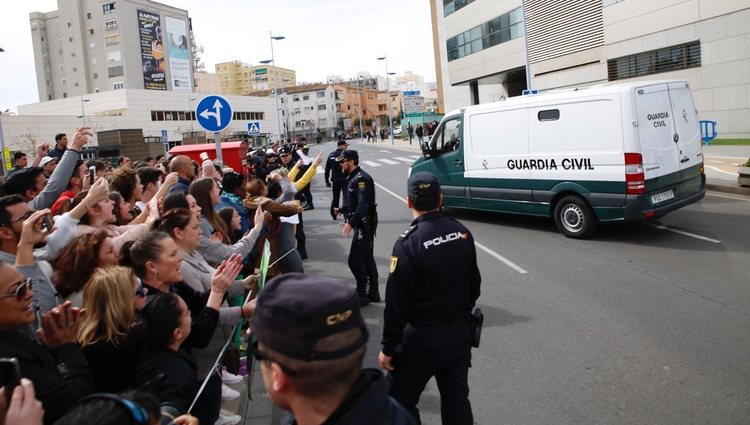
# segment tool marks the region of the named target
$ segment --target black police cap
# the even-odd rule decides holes
[[[336,162],[340,162],[344,160],[353,160],[358,161],[358,152],[355,150],[344,150],[340,156],[336,158]]]
[[[423,171],[421,172],[413,173],[409,178],[407,184],[407,190],[408,196],[414,199],[432,197],[436,198],[441,194],[440,183],[432,172]]]

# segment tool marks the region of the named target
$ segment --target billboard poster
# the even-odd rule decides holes
[[[169,17],[165,17],[167,36],[165,42],[166,42],[172,86],[172,91],[179,91],[192,92],[192,85],[189,58],[189,46],[186,22],[183,20]]]
[[[137,10],[142,59],[142,63],[144,83],[144,88],[152,90],[167,90],[165,72],[164,49],[162,39],[162,34],[160,24],[160,15],[141,10]]]

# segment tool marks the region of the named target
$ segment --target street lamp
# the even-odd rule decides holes
[[[271,30],[270,32],[269,30],[271,47],[271,52],[272,56],[270,60],[264,60],[259,62],[263,64],[273,63],[273,84],[276,107],[277,122],[278,130],[279,135],[282,136],[282,126],[281,119],[279,115],[280,110],[278,94],[277,87],[277,82],[276,67],[273,46],[273,40],[282,40],[286,37],[278,35],[274,36]],[[286,138],[286,132],[284,129],[283,134],[283,138]]]
[[[362,110],[362,96],[361,92],[360,83],[363,79],[363,75],[359,75],[358,78],[357,82],[359,102],[358,101],[359,111],[359,123],[360,143],[363,136],[363,131]]]
[[[189,96],[189,109],[188,114],[190,122],[191,134],[191,139],[194,135],[193,113],[194,114],[192,105],[192,101],[198,100],[196,98],[192,98],[192,96]]]
[[[84,99],[82,95],[81,98],[81,116],[84,128],[86,126],[86,122],[84,104],[85,102],[89,102],[89,99]]]
[[[384,60],[385,62],[386,73],[387,93],[388,117],[390,138],[391,144],[394,145],[393,130],[392,123],[391,110],[390,87],[389,80],[391,75],[396,73],[389,73],[388,68],[387,55],[382,57],[378,57],[377,60]]]

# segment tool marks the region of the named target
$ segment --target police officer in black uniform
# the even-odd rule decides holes
[[[473,424],[473,415],[469,400],[468,373],[471,357],[472,331],[471,311],[480,293],[481,276],[476,261],[476,252],[472,235],[461,223],[443,215],[441,211],[442,197],[438,180],[430,172],[417,172],[408,179],[408,205],[414,217],[411,227],[402,234],[394,245],[387,284],[382,345],[379,361],[382,368],[389,372],[392,384],[390,394],[406,408],[419,424],[419,412],[416,406],[427,382],[435,375],[441,397],[441,416],[443,424]]]
[[[337,161],[337,159],[349,146],[347,142],[341,139],[337,144],[337,149],[329,154],[326,163],[324,176],[326,187],[332,187],[332,200],[330,210],[330,214],[335,221],[337,216],[334,212],[334,209],[339,207],[341,193],[346,181],[346,176],[341,169],[340,165]]]
[[[343,231],[343,236],[348,238],[352,234],[352,242],[348,259],[349,266],[356,280],[357,290],[361,306],[365,306],[372,302],[381,302],[378,286],[378,273],[373,254],[375,232],[377,227],[377,216],[375,198],[375,191],[373,179],[359,167],[358,153],[354,150],[346,150],[336,159],[347,178],[343,206],[334,210],[335,215],[344,214],[345,220]]]

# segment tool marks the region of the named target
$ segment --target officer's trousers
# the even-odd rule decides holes
[[[365,295],[367,290],[368,276],[375,286],[377,284],[378,274],[373,252],[374,244],[374,235],[364,232],[360,229],[354,228],[352,235],[352,242],[348,259],[348,265],[355,278],[359,295]]]
[[[344,188],[346,181],[345,179],[338,180],[334,179],[332,182],[332,193],[331,212],[332,217],[334,215],[333,210],[335,208],[339,208],[340,196]]]
[[[391,383],[390,395],[405,407],[417,424],[421,424],[419,412],[416,406],[427,383],[434,376],[437,383],[441,399],[441,417],[443,425],[473,425],[473,415],[469,399],[468,370],[471,364],[470,325],[468,319],[437,326],[417,329],[408,324],[405,329],[402,342],[393,358],[394,371],[390,372],[388,376]]]

